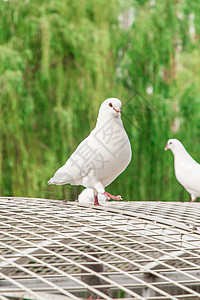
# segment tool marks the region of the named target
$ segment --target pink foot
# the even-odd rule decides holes
[[[115,196],[110,194],[111,193],[104,192],[104,194],[106,197],[108,201],[110,198],[116,200],[122,200],[122,197],[119,195]]]
[[[195,202],[197,198],[193,199],[191,199],[190,202]]]

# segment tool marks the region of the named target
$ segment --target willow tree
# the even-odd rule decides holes
[[[158,200],[188,200],[189,196],[178,183],[175,178],[173,167],[173,158],[171,153],[165,153],[164,148],[168,139],[172,137],[180,139],[192,155],[198,160],[198,150],[200,143],[199,138],[200,134],[199,129],[200,106],[199,97],[200,92],[199,83],[199,61],[200,57],[199,50],[200,5],[195,1],[136,1],[134,7],[134,22],[127,35],[126,47],[122,43],[124,50],[121,65],[120,83],[122,81],[132,99],[127,106],[127,114],[132,110],[133,121],[132,126],[128,125],[132,129],[133,161],[134,167],[128,169],[126,185],[129,192],[127,194],[129,199]]]
[[[98,108],[103,99],[113,90],[114,80],[113,75],[115,67],[113,56],[117,37],[117,26],[119,10],[118,1],[91,1],[85,0],[77,1],[52,1],[13,1],[1,2],[0,6],[1,20],[1,29],[0,36],[1,46],[0,50],[1,60],[1,186],[1,193],[5,195],[15,195],[64,197],[62,188],[48,189],[46,180],[51,176],[55,169],[61,165],[75,148],[78,143],[87,135],[94,125]]]

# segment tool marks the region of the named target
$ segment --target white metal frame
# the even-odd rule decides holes
[[[107,299],[142,299],[146,300],[187,299],[200,299],[200,203],[154,202],[109,202],[104,206],[97,207],[80,204],[76,202],[65,202],[57,200],[30,198],[0,197],[0,299],[4,300],[11,296],[33,299],[44,299],[44,295],[50,299],[86,299],[92,294],[94,298]],[[96,284],[88,284],[91,278],[98,279]]]

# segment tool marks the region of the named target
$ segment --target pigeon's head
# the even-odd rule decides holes
[[[106,115],[112,117],[120,117],[121,115],[121,101],[119,99],[115,98],[108,98],[102,103],[99,112],[99,116],[100,114],[103,118]]]
[[[181,142],[179,140],[175,139],[169,139],[165,148],[164,149],[165,151],[169,149],[174,153],[176,150],[183,148],[183,146]]]

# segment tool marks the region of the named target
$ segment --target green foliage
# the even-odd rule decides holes
[[[190,197],[177,182],[174,175],[172,154],[162,151],[169,137],[179,138],[197,161],[200,141],[200,101],[199,68],[200,62],[199,45],[200,23],[200,5],[195,1],[158,0],[154,1],[87,0],[73,1],[66,0],[32,1],[13,0],[0,2],[1,23],[0,28],[0,148],[0,191],[2,195],[75,199],[81,188],[73,187],[48,186],[47,181],[53,174],[55,170],[63,164],[79,143],[94,127],[99,107],[102,101],[109,97],[119,97],[123,103],[123,122],[131,140],[133,151],[132,161],[127,170],[109,188],[110,192],[124,195],[124,200],[186,200]],[[134,21],[130,28],[118,19],[126,15],[128,11],[134,13]],[[193,21],[196,31],[194,37],[188,32]]]

